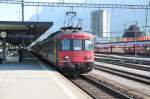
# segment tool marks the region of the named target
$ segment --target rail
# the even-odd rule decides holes
[[[134,73],[133,73],[126,71],[116,69],[112,68],[99,65],[95,65],[95,69],[103,71],[109,73],[123,77],[129,79],[133,80],[146,84],[150,85],[150,77],[141,75]]]
[[[79,76],[79,77],[72,80],[71,81],[76,85],[87,93],[95,99],[105,98],[107,99],[111,98],[115,99],[113,98],[120,99],[132,99],[131,97],[125,94],[111,88],[112,87],[107,86],[104,84],[100,82],[96,79],[93,77],[89,75],[83,75]]]

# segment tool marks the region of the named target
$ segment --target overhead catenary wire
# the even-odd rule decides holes
[[[63,2],[65,3],[55,2],[37,2],[26,1],[22,2],[25,3],[22,5],[27,6],[47,6],[51,7],[49,6],[54,7],[75,7],[90,8],[109,8],[124,9],[150,9],[150,6],[148,5],[129,5],[125,4],[127,5],[123,4],[101,4],[85,3],[67,3]],[[13,0],[0,0],[0,3],[11,4],[21,4],[23,3],[19,0],[20,1],[16,0],[11,1]]]

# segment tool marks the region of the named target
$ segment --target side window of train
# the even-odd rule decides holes
[[[50,49],[50,54],[53,54],[53,47],[52,43],[53,43],[51,39],[49,42],[49,49],[50,47],[49,51]]]
[[[57,40],[56,43],[57,50],[61,50],[61,42],[60,44],[61,40]]]
[[[48,41],[46,47],[46,53],[48,58],[49,47],[48,43]]]

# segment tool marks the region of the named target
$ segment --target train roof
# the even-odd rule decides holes
[[[65,30],[59,30],[61,31],[57,31],[53,33],[44,40],[40,42],[37,44],[35,45],[40,45],[46,42],[51,39],[57,38],[58,39],[70,39],[68,38],[75,39],[89,39],[89,38],[93,39],[93,35],[87,32],[78,31],[68,30],[63,31]]]
[[[74,36],[78,35],[82,35],[86,37],[86,36],[89,37],[93,38],[93,35],[87,32],[77,31],[79,30],[73,29],[64,29],[66,30],[62,29],[64,30],[60,30],[53,33],[49,36],[48,35],[47,39],[56,38],[60,38],[62,36],[67,38],[71,36],[72,35],[73,36],[74,34]],[[69,36],[66,36],[67,35]]]
[[[93,35],[89,33],[85,32],[77,31],[79,32],[66,33],[62,33],[56,36],[57,39],[89,39],[89,38],[93,39]]]
[[[117,42],[111,44],[114,45],[124,45],[124,42],[120,42],[116,43]]]
[[[150,44],[150,41],[145,41],[143,42],[137,42],[137,44]]]
[[[138,41],[134,42],[136,41],[124,42],[119,42],[105,43],[96,43],[95,46],[104,47],[108,47],[112,45],[113,46],[124,46],[124,44],[129,46],[130,45],[135,45],[133,44],[139,45],[150,44],[150,40],[146,40],[148,41]]]
[[[110,47],[112,45],[109,43],[104,43],[102,44],[102,43],[95,46],[104,47]]]

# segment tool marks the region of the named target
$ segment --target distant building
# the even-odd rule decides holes
[[[98,11],[93,11],[91,14],[91,28],[92,32],[94,35],[98,35],[100,37],[110,37],[110,17],[108,12],[104,10],[96,10]]]
[[[146,33],[141,31],[139,27],[135,24],[131,25],[130,24],[129,28],[124,31],[123,38],[132,38],[139,37],[146,36]]]

